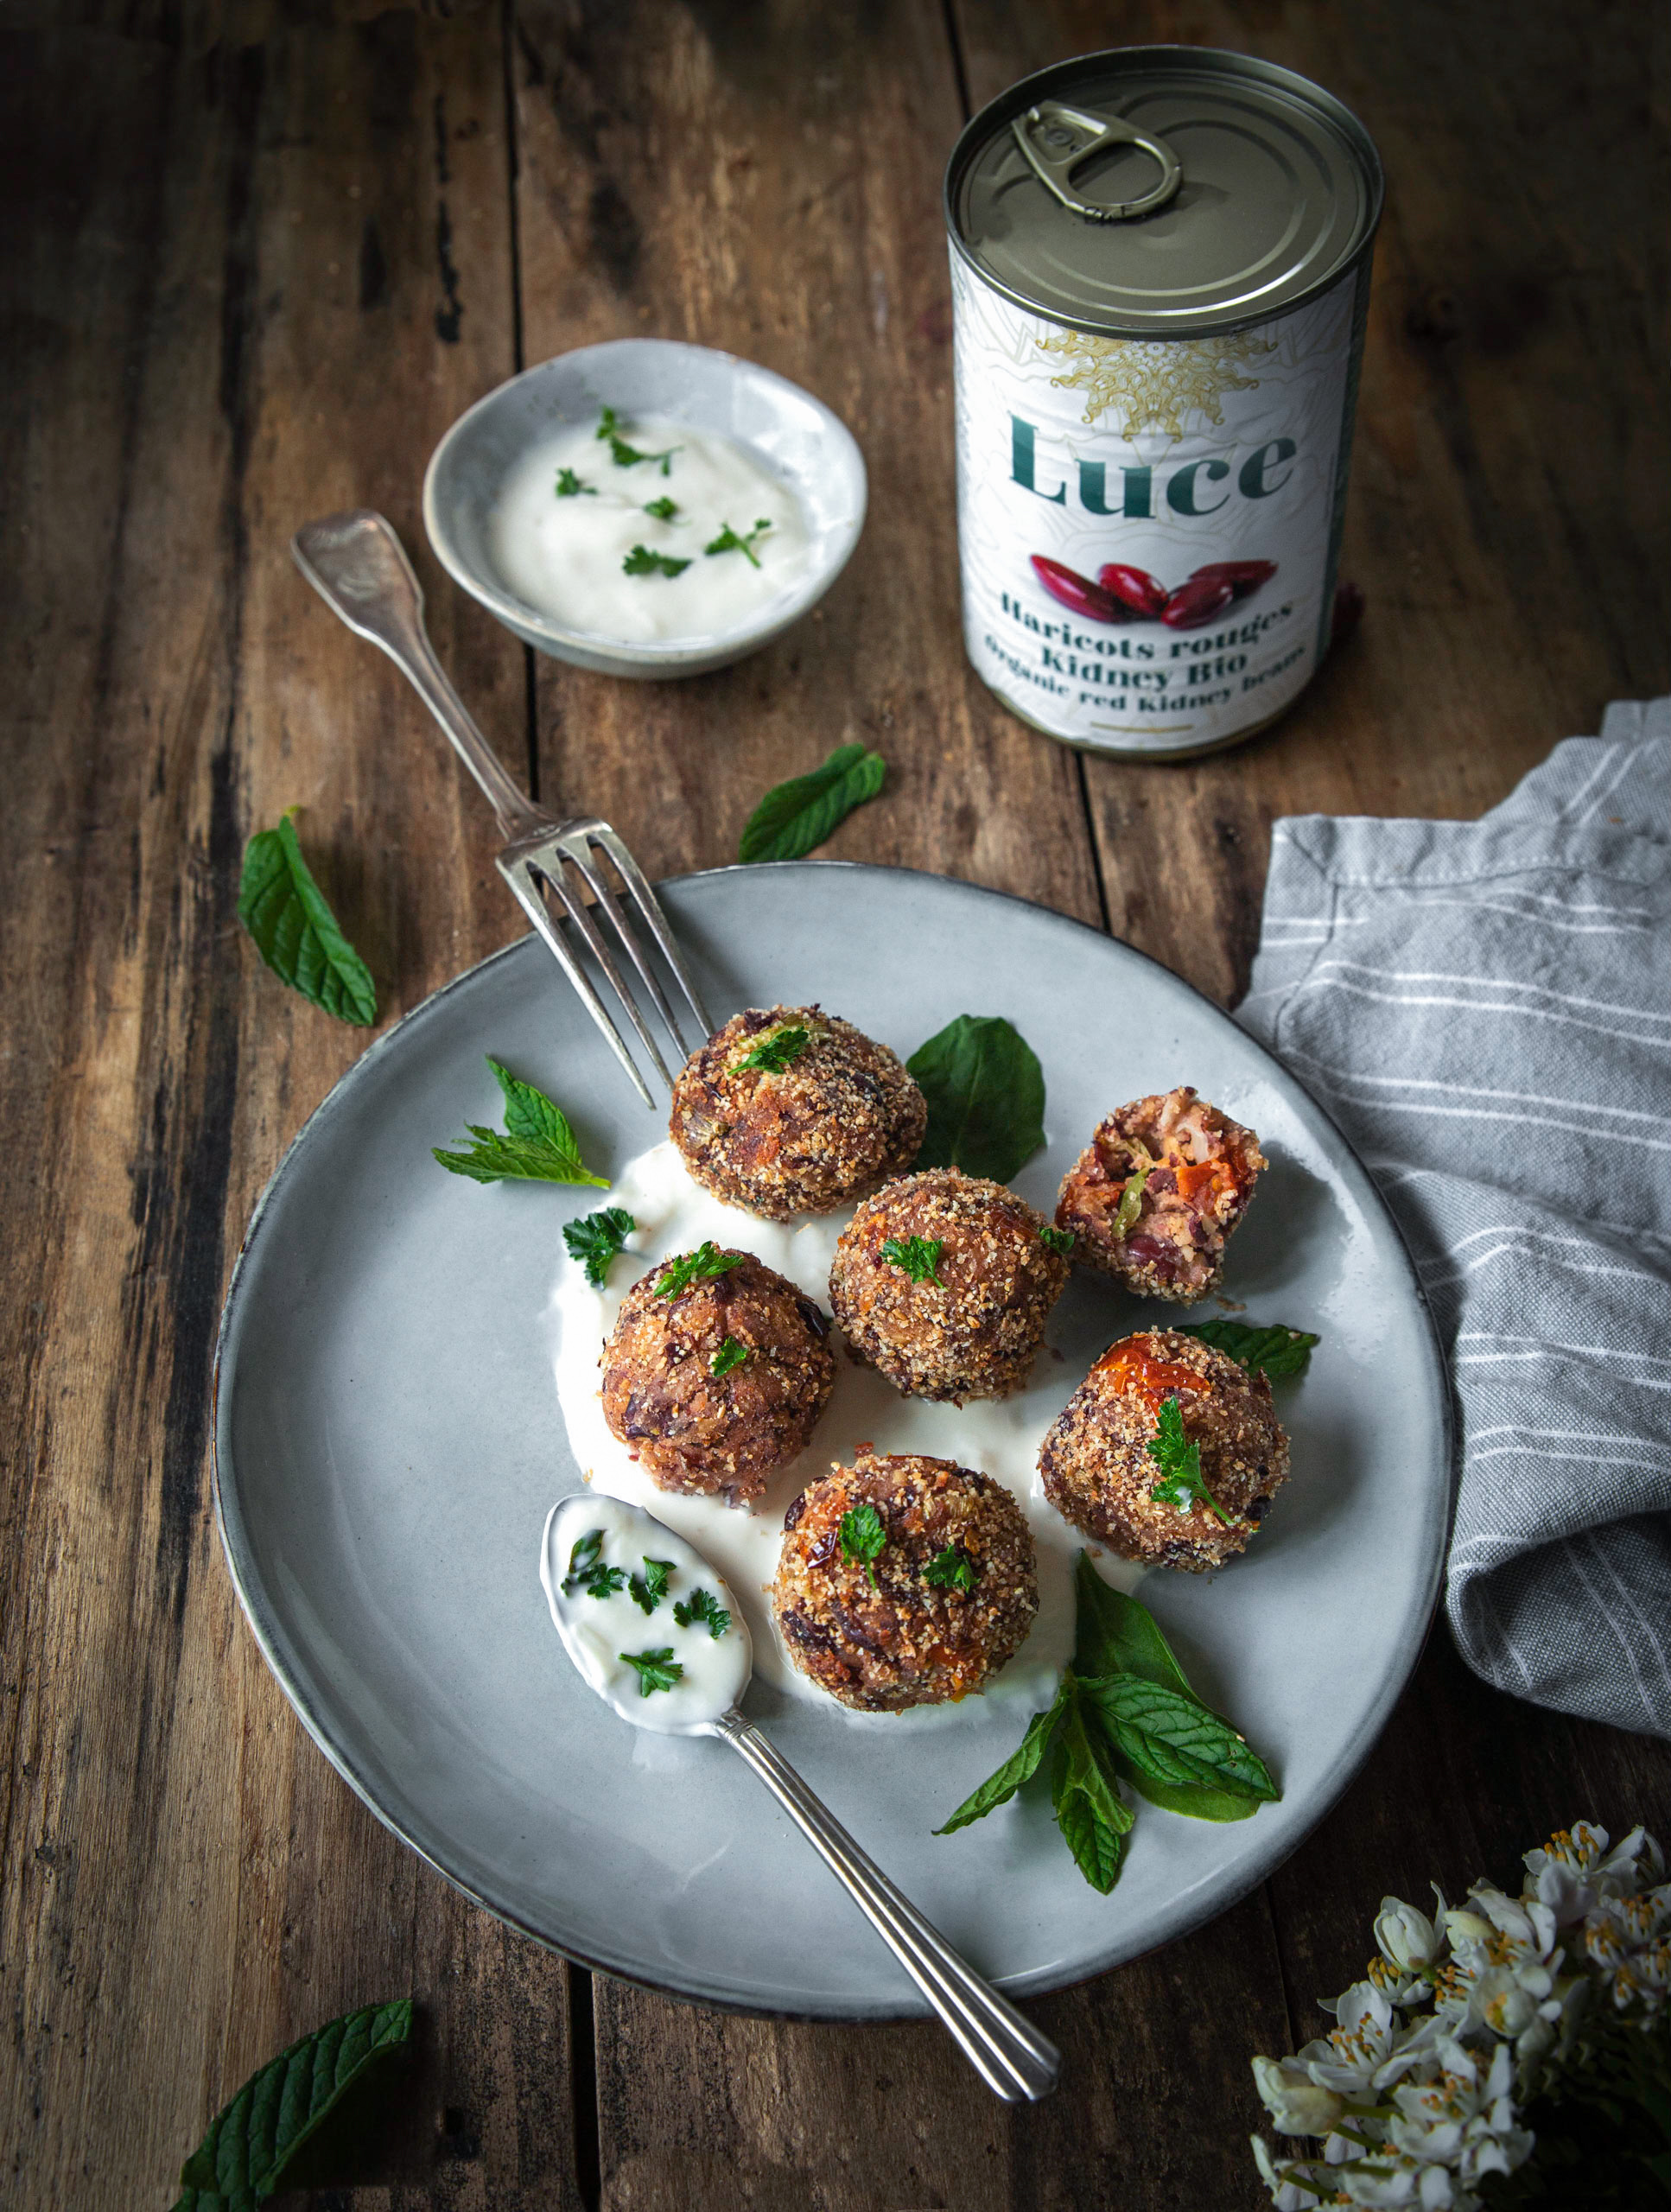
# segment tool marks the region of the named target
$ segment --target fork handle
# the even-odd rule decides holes
[[[373,510],[356,510],[305,523],[292,538],[292,551],[299,569],[348,627],[381,648],[411,683],[486,797],[507,841],[552,827],[552,817],[532,804],[505,769],[437,660],[423,628],[422,589],[397,535],[387,520]]]
[[[759,1728],[733,1707],[711,1729],[740,1754],[802,1830],[881,1936],[988,2087],[1006,2101],[1038,2101],[1056,2087],[1061,2054],[1013,2005],[979,1976],[870,1859]]]

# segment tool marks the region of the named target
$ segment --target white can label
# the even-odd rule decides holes
[[[975,276],[953,249],[959,519],[967,652],[984,681],[1027,720],[1073,743],[1124,753],[1191,752],[1225,741],[1278,714],[1310,680],[1326,642],[1356,381],[1358,276],[1346,277],[1317,301],[1265,325],[1207,340],[1128,340],[1083,334],[1014,307]]]

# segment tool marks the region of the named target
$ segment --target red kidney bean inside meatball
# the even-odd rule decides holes
[[[1274,1413],[1269,1381],[1198,1340],[1172,1330],[1135,1333],[1115,1344],[1097,1361],[1045,1438],[1039,1459],[1046,1496],[1068,1521],[1124,1558],[1194,1572],[1208,1570],[1245,1548],[1289,1471],[1289,1443]],[[1175,1478],[1178,1452],[1159,1459],[1149,1447],[1161,1438],[1163,1409],[1174,1403],[1185,1445],[1198,1451],[1199,1484]]]
[[[1032,1535],[1013,1497],[1001,1483],[947,1460],[924,1456],[862,1453],[806,1489],[790,1508],[773,1592],[773,1615],[797,1668],[841,1702],[861,1710],[883,1712],[953,1700],[977,1691],[1018,1651],[1039,1606]]]
[[[940,1401],[1006,1397],[1025,1387],[1050,1313],[1067,1281],[1069,1264],[1047,1238],[1046,1219],[1004,1185],[940,1167],[896,1180],[861,1204],[838,1242],[830,1278],[831,1306],[855,1356],[886,1376],[903,1393]]]
[[[1234,1122],[1187,1086],[1135,1100],[1109,1115],[1061,1185],[1056,1225],[1075,1235],[1074,1258],[1120,1279],[1140,1295],[1191,1303],[1212,1290],[1222,1278],[1226,1241],[1250,1201],[1258,1173],[1268,1165],[1253,1132]]]
[[[601,1403],[608,1426],[666,1491],[725,1494],[732,1503],[742,1503],[763,1490],[766,1478],[804,1451],[834,1389],[835,1370],[825,1316],[798,1288],[752,1255],[708,1247],[653,1267],[628,1293],[602,1357]],[[689,1273],[693,1257],[720,1271]]]
[[[676,1083],[669,1130],[693,1177],[724,1201],[773,1221],[833,1211],[910,1166],[922,1141],[927,1106],[915,1082],[893,1052],[816,1006],[751,1009],[735,1016],[693,1054]]]

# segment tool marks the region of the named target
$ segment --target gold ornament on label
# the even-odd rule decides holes
[[[1219,426],[1223,422],[1223,397],[1225,392],[1256,389],[1260,379],[1237,373],[1248,364],[1277,350],[1277,341],[1245,332],[1185,341],[1127,340],[1065,331],[1036,341],[1041,353],[1064,359],[1072,365],[1051,379],[1053,387],[1080,388],[1089,395],[1083,421],[1092,425],[1103,415],[1116,411],[1115,431],[1128,440],[1151,426],[1164,431],[1175,442],[1185,435],[1185,418],[1193,413]]]

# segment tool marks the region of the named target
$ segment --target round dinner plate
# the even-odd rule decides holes
[[[902,2018],[925,2007],[803,1840],[721,1743],[654,1738],[623,1726],[580,1680],[553,1630],[537,1570],[546,1512],[580,1484],[556,1397],[550,1307],[564,1221],[609,1201],[595,1190],[474,1184],[440,1170],[430,1150],[499,1114],[488,1053],[558,1099],[596,1172],[611,1173],[661,1136],[545,949],[530,936],[439,990],[365,1052],[301,1131],[258,1205],[231,1283],[217,1363],[216,1489],[226,1551],[254,1635],[309,1733],[376,1814],[453,1882],[505,1920],[589,1966],[715,2005],[832,2020]],[[1166,969],[1083,925],[998,893],[911,872],[813,861],[712,871],[666,883],[661,895],[716,1019],[748,1004],[822,1002],[905,1056],[962,1012],[1011,1018],[1044,1063],[1048,1141],[1015,1182],[1042,1209],[1101,1116],[1123,1100],[1188,1083],[1257,1132],[1272,1164],[1230,1250],[1224,1298],[1322,1337],[1305,1378],[1275,1386],[1294,1471],[1248,1554],[1210,1577],[1153,1573],[1140,1586],[1197,1689],[1262,1752],[1284,1795],[1240,1824],[1198,1823],[1140,1802],[1123,1873],[1107,1897],[1088,1887],[1032,1793],[950,1838],[931,1831],[1020,1741],[1021,1722],[975,1698],[933,1727],[902,1727],[753,1686],[747,1705],[847,1826],[974,1965],[1022,1997],[1107,1968],[1211,1919],[1289,1854],[1366,1756],[1417,1658],[1437,1593],[1450,1503],[1448,1389],[1426,1308],[1396,1227],[1351,1149],[1299,1084],[1226,1016]],[[1130,1328],[1175,1316],[1079,1275],[1052,1319],[1052,1340],[1083,1361]]]

